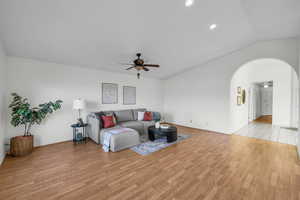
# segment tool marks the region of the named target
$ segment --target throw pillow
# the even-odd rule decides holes
[[[144,121],[152,121],[152,112],[145,112],[144,115]]]
[[[154,122],[155,121],[160,121],[161,120],[161,116],[159,112],[152,112]]]
[[[112,116],[113,120],[113,122],[116,126],[117,122],[117,121],[115,116],[112,112],[111,114],[107,114],[104,116]]]
[[[106,128],[114,127],[115,125],[113,121],[113,116],[101,116],[101,118],[103,122],[103,127]]]
[[[143,121],[144,120],[144,116],[145,112],[138,112],[138,119],[139,121]]]

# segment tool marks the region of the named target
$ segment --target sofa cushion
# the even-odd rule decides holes
[[[100,130],[100,135],[99,140],[100,138],[100,144],[103,144],[104,134],[106,131],[113,130],[121,128],[119,125],[116,125],[116,126],[109,128],[105,128],[107,129],[103,128]]]
[[[156,121],[160,121],[161,120],[161,116],[159,112],[152,112],[153,120]]]
[[[108,116],[102,115],[101,118],[103,122],[103,127],[106,128],[114,127],[115,125],[112,114],[111,116]]]
[[[138,112],[138,116],[137,120],[139,121],[143,121],[144,119],[145,112]]]
[[[113,120],[113,122],[116,126],[117,122],[115,115],[113,111],[104,111],[102,114],[102,116],[112,116]]]
[[[121,110],[119,111],[114,111],[114,113],[116,117],[118,123],[123,122],[135,120],[134,119],[132,110]]]
[[[141,134],[143,134],[144,130],[144,128],[143,124],[139,121],[129,121],[125,122],[121,122],[117,124],[120,125],[122,127],[130,128],[135,130],[139,132]]]
[[[110,141],[110,150],[113,152],[119,151],[139,144],[140,143],[140,139],[139,134],[136,130],[130,129],[126,131],[121,133],[122,134],[115,134],[111,136]],[[104,136],[107,131],[114,130],[121,128],[122,127],[116,127],[118,128],[104,129],[100,132],[102,140],[101,144],[103,144],[103,142]]]
[[[142,109],[134,109],[133,112],[134,120],[138,120],[138,112],[146,112],[146,109],[144,108],[140,108]]]
[[[152,112],[145,112],[144,115],[144,119],[142,120],[147,121],[152,121],[153,116],[152,118]]]

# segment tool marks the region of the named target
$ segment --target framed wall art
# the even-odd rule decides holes
[[[237,96],[237,104],[238,106],[242,105],[242,97],[241,96]]]
[[[237,90],[237,94],[240,95],[241,95],[242,90],[241,87],[238,87]]]
[[[241,94],[242,98],[242,104],[245,104],[246,102],[246,91],[244,88],[242,91],[242,96]]]
[[[117,104],[118,102],[118,84],[112,83],[102,83],[102,104]]]
[[[135,105],[136,103],[136,87],[128,86],[123,86],[123,104],[126,105]]]

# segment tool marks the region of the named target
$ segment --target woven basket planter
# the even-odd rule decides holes
[[[11,138],[10,143],[10,152],[12,156],[24,156],[29,154],[32,153],[33,149],[33,136],[19,136]]]

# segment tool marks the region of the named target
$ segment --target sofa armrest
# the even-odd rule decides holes
[[[100,144],[100,135],[99,137],[100,131],[100,121],[98,116],[94,113],[89,113],[87,117],[87,124],[88,122],[87,131],[88,137],[98,144]]]

